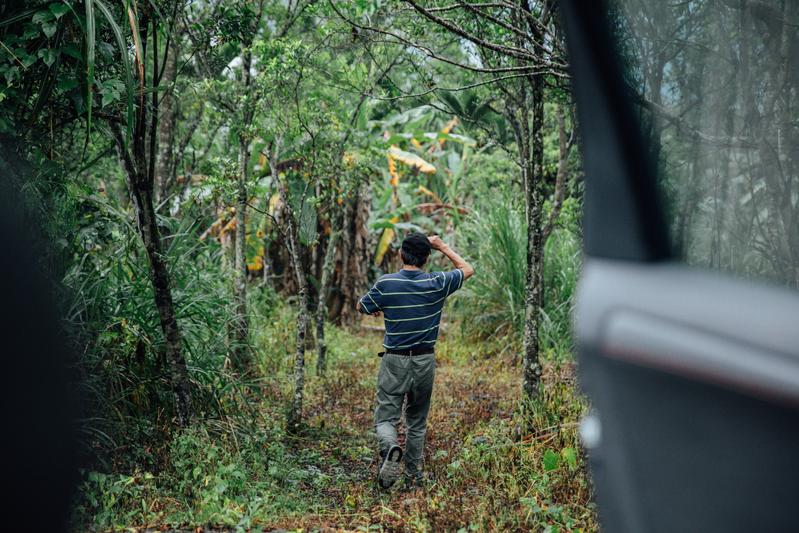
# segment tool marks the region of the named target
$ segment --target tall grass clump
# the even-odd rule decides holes
[[[64,279],[69,301],[67,323],[70,340],[81,354],[79,364],[87,417],[82,426],[86,448],[90,450],[92,462],[100,461],[110,468],[124,458],[124,463],[154,465],[159,461],[159,445],[166,446],[171,428],[172,398],[167,381],[169,373],[164,353],[164,342],[149,275],[149,263],[129,214],[102,198],[89,196],[80,202],[81,224],[68,243],[73,252],[73,260]],[[198,241],[193,223],[164,218],[159,221],[165,228],[165,250],[173,279],[172,287],[194,390],[195,407],[200,416],[213,418],[222,416],[224,395],[230,391],[230,380],[223,371],[227,351],[228,283],[220,273],[219,246]],[[142,442],[151,443],[147,448],[136,445]]]
[[[527,236],[524,206],[514,202],[510,194],[491,196],[483,206],[472,213],[461,228],[463,247],[469,258],[474,261],[478,274],[464,286],[464,297],[458,308],[465,332],[484,338],[505,337],[520,342],[524,326],[524,302],[526,271],[526,248]],[[579,206],[576,201],[570,199],[565,202],[557,223],[546,244],[544,252],[544,298],[539,332],[544,350],[563,355],[572,349],[571,316],[581,259],[581,252],[578,219]]]
[[[544,304],[541,313],[541,325],[539,332],[543,349],[552,351],[557,355],[569,354],[573,348],[572,319],[577,282],[579,277],[582,258],[581,237],[579,225],[579,203],[571,198],[564,201],[557,223],[545,245],[544,256]]]
[[[551,234],[546,244],[544,266],[544,303],[541,313],[541,325],[539,331],[542,347],[546,350],[551,350],[558,355],[568,354],[573,349],[572,322],[572,313],[574,306],[574,299],[581,261],[581,245],[579,236],[564,228],[557,228]]]
[[[523,209],[513,203],[508,194],[487,201],[483,208],[473,212],[462,227],[462,240],[466,254],[476,265],[477,274],[464,287],[464,296],[459,309],[467,332],[485,338],[510,335],[519,338],[524,326],[524,302],[526,267],[526,228]]]

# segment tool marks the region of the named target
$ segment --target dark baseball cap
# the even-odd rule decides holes
[[[431,251],[431,247],[430,242],[427,236],[418,232],[414,232],[406,236],[402,243],[402,250],[407,253],[413,255],[422,259],[426,259],[429,255]]]

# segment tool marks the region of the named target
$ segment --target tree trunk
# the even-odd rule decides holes
[[[167,89],[164,94],[159,106],[160,119],[158,133],[158,156],[156,164],[156,199],[158,203],[163,202],[168,196],[174,177],[173,173],[174,147],[176,119],[176,103],[173,95],[174,85],[177,74],[178,50],[177,39],[173,39],[171,46],[165,51],[167,55],[162,77],[159,84]]]
[[[326,359],[327,347],[325,339],[325,321],[328,315],[327,300],[330,282],[332,278],[338,240],[340,233],[338,219],[344,218],[339,215],[334,201],[332,202],[334,214],[331,218],[331,232],[326,251],[321,276],[316,314],[317,369],[317,375],[324,376],[327,362]]]
[[[354,325],[360,320],[360,316],[355,307],[359,297],[368,289],[367,282],[369,265],[371,264],[371,250],[368,223],[371,205],[371,197],[368,184],[362,182],[350,197],[345,200],[344,218],[342,224],[341,246],[338,247],[341,259],[341,266],[338,273],[338,278],[335,282],[339,291],[338,302],[333,306],[334,313],[338,318],[340,324],[350,326]]]
[[[124,171],[129,191],[136,214],[137,226],[150,263],[150,276],[161,327],[164,337],[166,358],[169,368],[169,380],[175,399],[178,422],[182,428],[188,425],[192,415],[190,378],[183,352],[182,338],[177,319],[171,291],[171,281],[164,254],[154,206],[155,165],[158,153],[156,140],[159,111],[158,93],[153,86],[148,87],[144,71],[146,58],[143,54],[134,62],[139,92],[131,146],[127,144],[119,122],[110,122],[118,155]],[[152,18],[153,75],[150,79],[154,85],[158,77],[158,35],[157,18]],[[139,29],[139,41],[147,44],[148,17],[143,15]],[[148,139],[148,107],[145,103],[145,95],[152,93],[152,102],[149,108],[149,144]]]
[[[248,335],[246,269],[246,213],[247,201],[246,172],[249,153],[247,142],[241,140],[239,152],[239,164],[236,211],[236,225],[233,275],[234,297],[233,307],[234,307],[232,344],[233,366],[238,370],[245,370],[249,367],[248,346]]]
[[[246,216],[248,193],[247,187],[248,167],[250,153],[249,148],[250,139],[248,130],[253,116],[252,105],[248,94],[245,103],[245,109],[240,131],[238,136],[239,144],[237,186],[235,255],[233,280],[234,290],[234,307],[232,349],[233,367],[240,371],[249,368],[248,333],[246,271]],[[244,54],[242,70],[243,81],[247,94],[251,89],[251,68],[252,56],[249,50]]]
[[[291,223],[292,227],[289,231],[289,235],[292,261],[299,286],[298,296],[299,300],[298,304],[295,363],[294,368],[294,392],[287,422],[287,429],[289,433],[295,434],[299,432],[302,420],[304,387],[305,355],[306,332],[308,321],[308,288],[297,247],[299,245],[295,224]]]
[[[306,333],[308,322],[308,287],[299,252],[299,240],[297,234],[297,224],[291,220],[289,229],[290,251],[292,261],[299,288],[298,293],[299,298],[296,325],[297,329],[296,336],[296,348],[294,370],[294,392],[287,422],[287,431],[294,434],[298,433],[302,422],[305,364]]]
[[[183,353],[182,338],[176,316],[171,290],[171,280],[162,249],[162,243],[153,202],[153,181],[139,172],[136,164],[125,146],[124,135],[117,125],[112,125],[115,138],[117,151],[125,172],[126,179],[136,214],[137,224],[150,264],[150,276],[154,291],[154,297],[165,342],[166,359],[169,365],[171,386],[175,397],[179,425],[184,428],[190,421],[192,414],[189,373]]]
[[[532,88],[531,95],[533,110],[532,125],[528,157],[523,166],[526,206],[527,230],[527,269],[525,295],[524,360],[523,367],[523,390],[526,398],[533,398],[537,395],[541,372],[539,357],[539,326],[543,287],[542,197],[543,151],[543,78],[539,75],[533,75],[531,82]]]
[[[298,302],[296,326],[296,346],[294,370],[294,391],[291,404],[287,418],[287,432],[294,434],[298,433],[302,422],[304,383],[306,338],[306,333],[308,322],[308,284],[302,261],[298,233],[299,224],[291,204],[287,184],[279,180],[277,168],[279,149],[279,139],[275,144],[270,155],[270,165],[274,182],[278,183],[281,198],[286,215],[288,246],[290,258],[298,286]]]
[[[559,158],[557,167],[555,188],[553,193],[551,213],[542,231],[542,246],[545,245],[557,221],[566,195],[567,169],[568,159],[571,145],[566,131],[565,118],[563,107],[559,106],[557,111],[559,146]]]

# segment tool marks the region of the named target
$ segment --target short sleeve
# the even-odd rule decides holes
[[[382,294],[377,287],[376,283],[365,296],[360,299],[360,311],[365,314],[372,314],[379,311],[382,311]]]
[[[444,288],[445,286],[447,297],[453,293],[461,287],[463,283],[464,277],[463,271],[460,269],[456,269],[448,272],[443,272],[444,276]]]

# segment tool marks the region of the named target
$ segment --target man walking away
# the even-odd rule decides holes
[[[380,488],[390,488],[399,477],[403,455],[405,459],[405,478],[407,486],[420,485],[422,480],[421,462],[435,371],[435,347],[442,311],[446,298],[462,286],[463,282],[474,274],[473,267],[436,236],[427,237],[420,233],[412,233],[403,240],[401,251],[403,265],[401,271],[380,277],[370,291],[359,300],[357,307],[360,312],[377,316],[383,311],[386,330],[383,345],[385,349],[378,376],[375,422],[381,458],[378,480]],[[426,263],[432,248],[439,251],[452,261],[455,269],[447,272],[423,272],[422,268]],[[398,444],[397,427],[400,419],[403,401],[407,394],[406,419],[407,429],[405,453]]]

